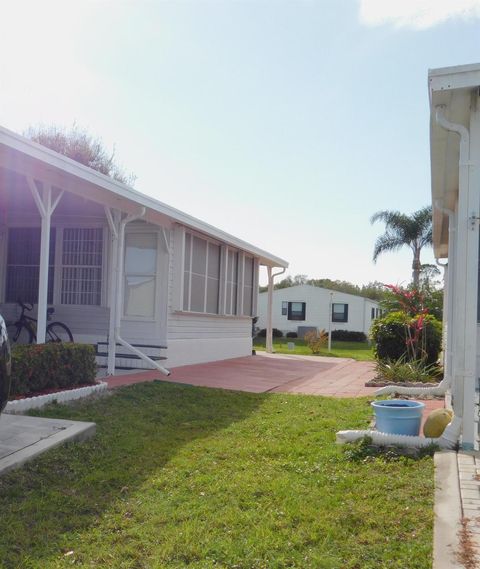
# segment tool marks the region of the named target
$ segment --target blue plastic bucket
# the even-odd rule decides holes
[[[419,435],[423,411],[425,404],[417,401],[397,399],[389,400],[375,401],[371,403],[374,409],[376,418],[376,430],[384,433],[406,435]]]

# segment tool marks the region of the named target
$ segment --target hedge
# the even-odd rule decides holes
[[[338,341],[361,342],[367,342],[367,337],[364,333],[360,331],[338,330],[333,330],[331,334],[332,341]]]
[[[10,395],[13,396],[39,392],[50,389],[69,388],[85,384],[94,384],[96,377],[96,369],[95,352],[93,346],[84,344],[62,343],[48,343],[46,344],[18,345],[12,351],[12,377]]]
[[[374,353],[377,359],[382,360],[391,360],[395,361],[408,356],[406,345],[406,326],[411,326],[413,336],[413,325],[420,316],[412,318],[402,312],[391,312],[385,316],[374,321],[371,330],[371,337],[374,343]],[[424,318],[421,343],[425,345],[425,358],[427,364],[433,364],[437,362],[441,350],[442,334],[442,327],[440,322],[434,317],[427,314]]]
[[[283,333],[281,330],[274,328],[272,330],[272,337],[276,338],[280,338],[283,337]],[[258,337],[266,337],[266,329],[261,329],[257,334]]]

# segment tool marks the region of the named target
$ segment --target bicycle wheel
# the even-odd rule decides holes
[[[73,342],[73,336],[71,332],[68,327],[64,324],[60,322],[52,322],[47,326],[46,333],[46,343],[55,342]]]
[[[34,340],[34,335],[30,328],[24,325],[19,325],[12,323],[7,325],[7,331],[8,335],[11,345],[28,344],[32,344]]]

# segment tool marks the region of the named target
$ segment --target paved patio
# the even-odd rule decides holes
[[[144,371],[113,376],[105,378],[110,388],[158,379],[192,385],[245,391],[257,393],[278,392],[299,393],[340,397],[372,396],[376,388],[365,387],[365,382],[374,377],[374,364],[370,362],[359,362],[349,359],[342,358],[288,355],[259,353],[258,355],[173,368],[171,376],[166,377],[157,371]]]

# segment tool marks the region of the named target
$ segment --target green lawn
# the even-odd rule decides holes
[[[70,567],[152,569],[160,568],[311,569],[426,569],[432,567],[433,469],[431,458],[386,460],[373,458],[353,462],[334,442],[337,429],[366,427],[371,413],[367,401],[278,394],[249,394],[157,382],[125,388],[103,398],[69,407],[56,406],[38,415],[97,421],[99,431],[93,440],[56,449],[23,468],[0,479],[0,567],[46,569]]]
[[[318,355],[323,356],[329,356],[351,358],[360,361],[373,361],[374,359],[372,348],[367,342],[352,342],[334,341],[332,344],[332,351],[328,352],[327,347]],[[303,340],[296,338],[291,339],[287,338],[273,338],[274,352],[279,353],[305,355],[312,355],[311,350],[305,344]],[[254,348],[260,350],[265,350],[265,338],[254,338]],[[293,342],[295,345],[295,350],[288,350],[288,342]]]

